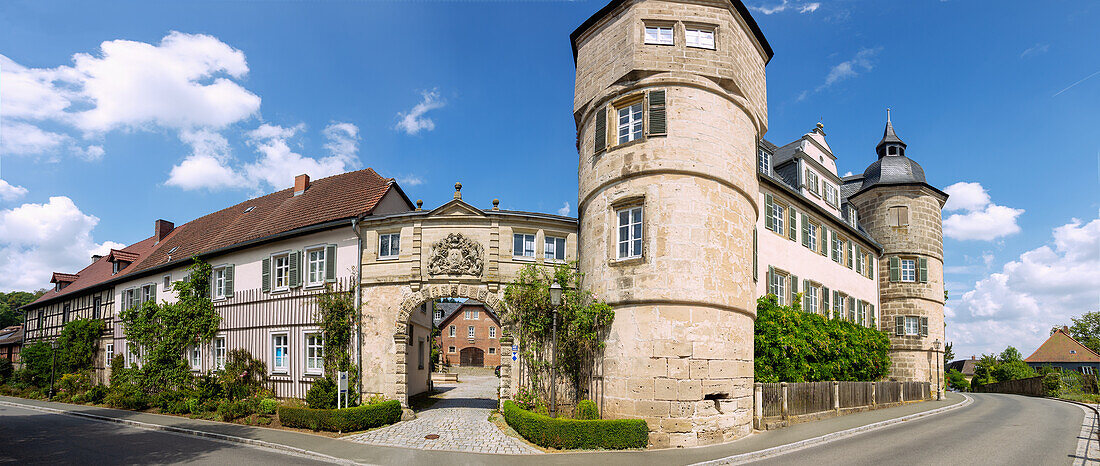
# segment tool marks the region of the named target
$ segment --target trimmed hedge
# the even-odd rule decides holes
[[[590,400],[583,400],[578,403],[575,419],[588,420],[593,420],[600,419],[598,408],[594,401]]]
[[[395,400],[391,400],[376,404],[340,409],[313,409],[282,406],[278,408],[279,421],[284,426],[329,431],[350,432],[368,429],[397,422],[401,418],[402,410],[400,402]]]
[[[572,419],[554,418],[524,410],[510,400],[503,403],[503,414],[506,422],[522,436],[533,443],[542,447],[562,449],[616,449],[645,448],[648,443],[648,426],[643,419],[578,420]]]

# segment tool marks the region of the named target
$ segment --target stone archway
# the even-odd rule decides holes
[[[394,355],[392,369],[395,374],[393,392],[404,407],[408,407],[408,382],[406,370],[407,344],[408,340],[407,327],[412,312],[427,301],[448,297],[473,299],[483,303],[499,315],[503,291],[490,291],[489,286],[485,284],[437,284],[424,286],[404,298],[401,304],[394,327],[393,337],[396,351]],[[511,378],[514,363],[510,357],[512,341],[511,333],[502,324],[502,334],[499,341],[500,347],[498,351],[501,356],[500,383],[498,397],[500,404],[513,397],[513,384]]]

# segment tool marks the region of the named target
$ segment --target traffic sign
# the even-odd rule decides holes
[[[511,358],[513,361],[517,361],[518,359],[518,352],[514,351],[513,350]]]

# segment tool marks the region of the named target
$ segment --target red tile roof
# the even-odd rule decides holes
[[[140,259],[140,255],[135,253],[123,250],[111,249],[109,254],[107,256],[107,260],[110,262],[122,261],[129,262],[135,262]]]
[[[177,227],[159,242],[153,237],[120,250],[111,250],[112,255],[99,259],[79,273],[80,278],[59,292],[50,290],[31,305],[43,302],[119,277],[145,271],[171,262],[184,261],[194,255],[206,254],[236,245],[309,226],[353,218],[371,213],[383,196],[392,189],[400,190],[392,178],[384,178],[369,168],[311,181],[307,191],[295,196],[290,188],[243,202],[207,215]],[[118,274],[111,276],[111,265],[107,260],[112,257],[126,260],[127,255],[136,256],[133,262]]]
[[[1100,355],[1079,342],[1069,335],[1068,329],[1064,327],[1057,330],[1031,355],[1023,361],[1030,363],[1088,362],[1100,362]]]
[[[74,281],[79,278],[79,274],[70,274],[58,272],[54,272],[51,277],[50,283],[57,283],[61,282],[63,283],[67,282],[70,283]]]

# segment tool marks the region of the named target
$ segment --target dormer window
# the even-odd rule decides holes
[[[770,159],[770,155],[765,149],[760,149],[758,156],[758,169],[760,173],[770,174],[771,163]]]

